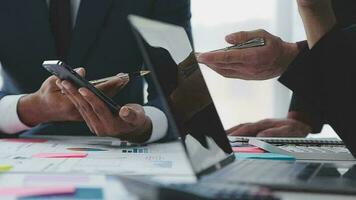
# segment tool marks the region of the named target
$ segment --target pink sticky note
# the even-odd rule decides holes
[[[39,196],[55,195],[74,194],[75,192],[75,187],[71,186],[65,186],[61,187],[8,187],[0,188],[0,197],[9,196],[20,197]]]
[[[265,153],[265,151],[257,147],[233,147],[233,151],[237,153]]]
[[[44,139],[40,139],[24,138],[12,138],[10,139],[3,139],[3,141],[9,142],[24,143],[44,143],[48,141],[49,140]]]
[[[87,157],[88,154],[86,153],[41,153],[33,155],[34,158],[83,158]]]

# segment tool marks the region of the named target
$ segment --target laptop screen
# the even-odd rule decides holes
[[[187,152],[189,159],[196,174],[204,174],[213,171],[234,160],[229,142],[215,107],[206,84],[185,30],[181,27],[146,19],[141,17],[133,16],[129,17],[144,57],[144,61],[151,71],[158,90],[164,98],[165,104],[167,109],[166,113],[171,126],[178,131]]]

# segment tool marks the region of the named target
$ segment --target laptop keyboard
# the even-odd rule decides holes
[[[172,185],[172,187],[177,190],[196,195],[201,198],[205,199],[224,200],[279,200],[274,196],[273,196],[269,190],[263,188],[251,186],[240,186],[235,184],[213,183],[200,183],[196,184],[186,184]]]
[[[280,174],[287,174],[290,169],[290,165],[286,164],[283,162],[270,162],[259,160],[242,160],[236,162],[232,165],[223,170],[218,174],[224,179],[233,182],[240,181],[244,181],[245,179],[254,181],[258,181],[262,179],[269,179],[282,176]]]
[[[329,163],[306,163],[290,161],[251,160],[238,160],[236,162],[213,174],[203,178],[203,181],[194,185],[182,185],[176,186],[177,190],[203,197],[198,199],[237,200],[243,199],[252,200],[273,200],[278,199],[269,192],[269,190],[257,186],[245,185],[250,184],[270,185],[271,187],[281,185],[285,186],[294,183],[302,184],[313,181],[313,178],[337,178],[354,179],[356,169],[355,165],[344,169],[349,169],[344,173],[340,173],[337,166]],[[299,180],[301,182],[294,182]]]
[[[289,152],[302,153],[350,153],[348,149],[346,147],[342,146],[301,146],[291,145],[287,145],[285,146],[278,146],[281,148]]]
[[[271,182],[271,180],[275,180],[275,183],[280,183],[282,184],[292,179],[297,178],[304,181],[309,180],[320,168],[322,164],[320,163],[298,163],[283,161],[276,161],[252,160],[239,160],[232,165],[227,167],[219,172],[215,177],[221,177],[218,179],[223,179],[233,183],[238,182],[256,183]]]

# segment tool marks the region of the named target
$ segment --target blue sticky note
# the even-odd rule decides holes
[[[104,200],[104,196],[103,192],[101,188],[77,188],[74,194],[72,195],[60,195],[46,196],[42,196],[24,197],[18,198],[18,200]]]
[[[279,160],[295,160],[295,158],[291,156],[287,155],[278,154],[272,153],[235,153],[235,157],[238,159],[262,159]]]

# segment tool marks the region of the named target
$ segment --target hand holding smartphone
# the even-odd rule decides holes
[[[117,113],[120,107],[110,98],[105,95],[104,93],[99,90],[92,84],[77,73],[69,66],[63,62],[58,60],[51,60],[47,61],[43,61],[43,67],[52,74],[56,76],[60,79],[62,80],[66,80],[70,82],[79,88],[85,87],[86,88],[95,94],[98,98],[104,102],[113,113]]]

